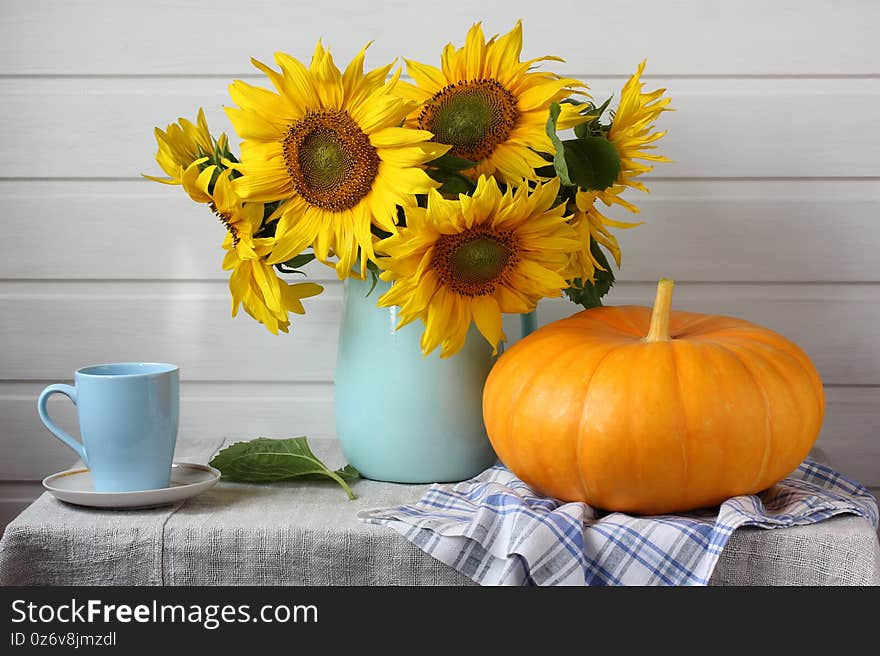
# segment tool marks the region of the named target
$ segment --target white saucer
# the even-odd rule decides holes
[[[44,488],[61,501],[78,505],[100,508],[141,508],[167,505],[193,497],[212,487],[219,479],[221,474],[218,470],[207,465],[179,462],[175,462],[172,466],[170,486],[166,488],[126,492],[95,492],[90,471],[85,468],[73,469],[50,475],[42,481]]]

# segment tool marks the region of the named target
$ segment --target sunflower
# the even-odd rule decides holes
[[[235,190],[243,199],[253,202],[283,201],[272,218],[279,217],[276,232],[277,244],[268,263],[284,262],[311,245],[317,258],[326,263],[333,253],[339,258],[336,267],[340,279],[348,276],[360,255],[360,273],[363,277],[368,260],[375,260],[371,224],[393,234],[399,205],[414,204],[414,196],[437,186],[419,166],[444,154],[448,147],[430,142],[431,132],[400,127],[413,105],[393,93],[400,72],[386,82],[391,65],[363,74],[363,49],[342,74],[319,41],[309,67],[284,52],[274,55],[281,72],[252,59],[254,65],[268,76],[278,93],[235,80],[229,92],[239,107],[226,109],[231,122],[243,140],[240,164],[232,164],[243,176],[234,181]]]
[[[202,171],[197,182],[198,191],[209,199],[210,207],[227,230],[223,246],[227,252],[223,261],[223,269],[232,271],[229,282],[233,303],[232,315],[236,316],[241,305],[254,319],[264,324],[271,333],[288,332],[289,324],[288,313],[305,314],[301,299],[317,295],[323,290],[322,286],[312,283],[289,284],[279,278],[266,260],[275,245],[275,238],[254,238],[261,225],[264,214],[264,204],[250,202],[244,203],[235,192],[231,180],[231,171],[225,170],[218,174],[209,193],[211,182],[217,167],[210,166]]]
[[[642,93],[643,84],[640,79],[645,67],[645,61],[642,61],[634,75],[630,77],[623,87],[619,104],[608,132],[607,137],[616,148],[620,162],[620,170],[614,184],[606,190],[595,192],[595,197],[607,205],[618,204],[633,212],[639,211],[635,205],[619,197],[628,186],[645,192],[649,190],[637,178],[643,174],[651,171],[653,166],[642,162],[670,162],[668,158],[647,152],[656,148],[655,142],[664,136],[667,132],[655,130],[653,124],[663,111],[669,111],[670,98],[664,98],[665,89],[658,89],[649,93]]]
[[[209,166],[203,170],[197,181],[197,188],[207,196],[211,209],[227,230],[224,246],[225,250],[234,250],[240,259],[257,259],[257,249],[274,244],[274,239],[261,238],[255,239],[254,236],[260,228],[264,217],[264,205],[260,203],[243,203],[240,197],[235,193],[231,179],[231,170],[225,170],[217,174],[210,195],[208,190],[217,170],[217,166]]]
[[[390,256],[379,258],[383,280],[394,282],[391,287],[379,300],[379,306],[400,305],[401,327],[420,317],[426,325],[420,345],[426,355],[440,345],[442,357],[448,357],[462,348],[472,320],[495,351],[503,338],[501,312],[524,313],[533,310],[541,297],[558,297],[568,285],[564,276],[570,253],[579,247],[575,231],[566,221],[564,204],[556,205],[559,183],[558,179],[537,186],[531,193],[526,185],[501,192],[495,179],[480,176],[473,196],[461,195],[458,200],[446,200],[435,190],[429,191],[427,208],[411,207],[406,208],[407,226],[394,235],[378,243],[377,250]]]
[[[562,78],[552,73],[529,70],[539,61],[560,59],[549,56],[520,62],[522,43],[522,26],[519,22],[509,33],[486,41],[480,23],[476,24],[468,31],[464,47],[457,49],[451,44],[446,45],[441,57],[441,69],[406,59],[407,71],[416,84],[399,84],[399,92],[419,104],[406,124],[435,134],[435,141],[451,145],[450,155],[478,163],[467,174],[475,179],[480,175],[494,175],[502,181],[512,182],[537,179],[534,169],[548,164],[537,152],[554,153],[554,148],[545,130],[551,103],[560,101],[587,87],[576,79]],[[565,103],[558,122],[560,129],[573,126],[580,121],[576,106]]]
[[[623,88],[619,105],[607,134],[607,139],[615,146],[620,162],[620,170],[612,186],[603,190],[578,190],[575,198],[576,208],[571,221],[581,240],[581,248],[572,254],[569,278],[584,282],[594,280],[596,270],[604,269],[591,252],[591,239],[605,247],[612,255],[618,267],[621,263],[621,253],[616,237],[610,232],[609,227],[625,229],[641,225],[641,222],[627,222],[612,220],[601,212],[597,206],[597,200],[608,206],[617,204],[635,213],[639,212],[638,207],[620,197],[621,193],[630,187],[647,192],[647,187],[637,177],[652,170],[653,166],[643,161],[670,162],[668,158],[647,152],[657,147],[653,144],[667,133],[655,130],[653,124],[662,112],[668,111],[669,98],[664,98],[665,89],[659,89],[649,93],[642,93],[641,77],[645,66],[644,60],[639,66],[636,73],[628,79]]]
[[[598,192],[578,190],[575,200],[576,208],[569,222],[578,234],[580,247],[571,254],[569,273],[568,277],[572,280],[578,279],[583,283],[594,280],[596,270],[604,270],[603,265],[596,259],[591,249],[591,241],[595,241],[606,248],[613,257],[619,269],[621,262],[621,251],[616,237],[610,232],[609,227],[626,229],[638,226],[642,222],[625,222],[613,220],[601,213],[595,204]]]
[[[168,177],[162,178],[143,174],[148,179],[165,184],[174,185],[182,185],[189,195],[198,202],[210,202],[210,198],[206,197],[197,183],[197,178],[208,161],[208,156],[215,152],[215,143],[210,133],[203,110],[200,107],[195,124],[184,118],[179,118],[178,122],[168,125],[165,132],[156,126],[154,133],[158,144],[156,160]],[[226,150],[226,134],[222,134],[216,143],[221,149]]]

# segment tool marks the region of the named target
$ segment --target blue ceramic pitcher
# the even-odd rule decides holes
[[[347,460],[367,478],[398,483],[422,483],[460,481],[474,476],[494,463],[496,459],[484,427],[482,416],[482,394],[485,381],[494,361],[491,347],[473,326],[463,349],[449,358],[441,359],[438,350],[426,357],[421,354],[420,339],[425,326],[420,322],[414,322],[397,331],[399,307],[378,308],[376,301],[391,285],[381,281],[368,296],[372,282],[348,278],[346,284],[335,380],[335,414],[338,439]]]

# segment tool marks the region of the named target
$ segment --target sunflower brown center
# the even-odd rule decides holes
[[[497,146],[507,140],[519,116],[516,98],[495,79],[479,79],[460,82],[446,86],[425,103],[418,119],[419,127],[434,133],[436,141],[453,147],[450,151],[451,155],[475,161],[480,161],[490,156]]]
[[[282,143],[282,150],[287,170],[295,190],[309,204],[333,211],[341,211],[355,206],[368,194],[378,173],[380,161],[376,150],[360,127],[346,112],[337,110],[312,111],[291,126]]]
[[[209,206],[212,212],[216,215],[232,237],[233,247],[237,247],[240,241],[240,236],[237,227],[232,222],[232,215],[220,211],[212,201]]]
[[[516,238],[512,231],[493,232],[480,228],[474,228],[461,233],[440,235],[435,244],[431,267],[436,271],[444,285],[460,295],[474,297],[492,294],[499,283],[503,281],[506,272],[518,262]]]

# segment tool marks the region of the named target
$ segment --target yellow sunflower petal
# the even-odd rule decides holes
[[[434,143],[416,143],[409,146],[381,149],[377,149],[377,153],[383,162],[403,169],[412,168],[416,167],[438,158],[448,149],[448,146]]]
[[[281,295],[279,281],[269,266],[259,261],[255,261],[252,267],[254,280],[261,291],[265,300],[267,307],[273,310],[281,310]]]
[[[207,162],[207,158],[198,160],[188,167],[182,174],[180,182],[186,192],[195,202],[202,203],[210,203],[212,199],[208,192],[209,184],[217,167],[212,165],[200,171],[200,164]]]
[[[504,73],[506,66],[509,62],[519,62],[522,48],[522,20],[516,22],[516,24],[512,30],[506,34],[493,40],[487,51],[487,58],[486,67],[487,71],[500,76]]]
[[[343,102],[344,92],[341,73],[334,63],[329,51],[325,50],[319,40],[314,53],[309,71],[316,80],[316,88],[321,99],[323,107],[333,109],[339,109]]]
[[[307,223],[301,216],[291,220],[286,216],[279,220],[276,238],[276,244],[267,260],[270,265],[288,261],[312,245],[320,226],[317,216],[312,215]]]
[[[666,133],[655,130],[653,124],[663,112],[671,111],[669,107],[670,99],[663,97],[665,90],[661,89],[648,93],[641,92],[643,84],[640,79],[645,67],[644,60],[639,65],[636,73],[626,81],[622,90],[619,104],[607,137],[617,149],[620,161],[620,171],[614,184],[616,188],[632,187],[647,191],[644,185],[636,180],[638,176],[648,172],[653,167],[645,165],[635,160],[660,161],[670,161],[666,158],[658,155],[646,154],[645,150],[653,149],[656,141]],[[627,207],[626,202],[616,197],[606,202],[614,202]]]
[[[497,355],[499,343],[505,339],[502,327],[502,320],[500,308],[495,299],[491,296],[476,297],[471,305],[475,324],[479,330],[493,348],[493,355]]]
[[[450,357],[462,349],[466,342],[472,320],[472,306],[460,297],[453,297],[450,318],[450,327],[447,332],[446,337],[441,344],[441,352],[440,357],[445,358]]]
[[[448,83],[442,71],[433,66],[406,59],[405,62],[409,76],[414,80],[418,88],[424,89],[425,93],[432,93],[438,91]]]
[[[241,262],[233,270],[229,280],[229,286],[233,304],[232,315],[236,316],[240,305],[250,285],[250,275],[251,265],[247,262]]]
[[[506,285],[500,285],[496,290],[496,300],[502,313],[528,313],[534,309],[535,304],[531,303],[523,296]]]
[[[370,136],[370,143],[377,148],[391,148],[410,145],[414,143],[430,141],[433,137],[432,133],[426,131],[397,127],[388,127],[373,132]],[[432,145],[447,149],[449,148],[438,143]]]
[[[349,64],[342,76],[343,90],[344,98],[349,101],[354,97],[359,89],[364,74],[363,67],[366,49],[370,47],[372,41],[363,47]]]
[[[281,140],[284,136],[284,125],[272,120],[268,120],[261,115],[252,111],[228,107],[224,109],[236,132],[244,139]]]
[[[461,75],[466,79],[479,79],[483,77],[483,67],[486,56],[486,43],[481,24],[477,23],[468,32],[466,38],[463,57],[463,69],[459,69]]]
[[[233,189],[243,198],[251,201],[270,202],[289,197],[293,192],[290,177],[276,167],[249,163],[235,167],[244,174],[233,181]]]
[[[276,52],[275,61],[282,69],[285,81],[285,94],[294,107],[309,108],[320,107],[320,100],[308,68],[300,61],[283,52]]]

